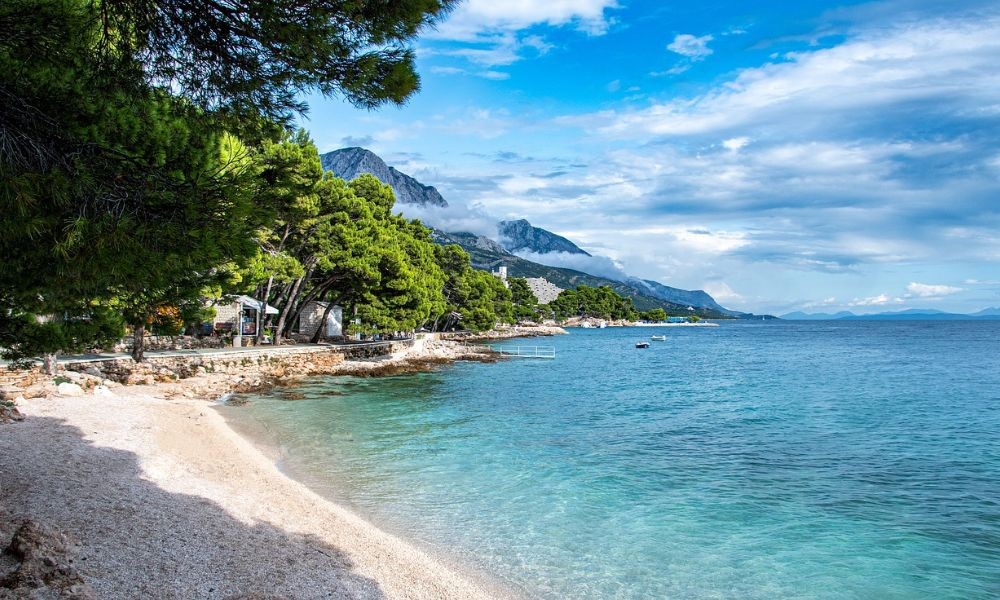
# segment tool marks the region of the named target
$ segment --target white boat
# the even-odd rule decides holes
[[[607,323],[605,321],[601,321],[598,327],[601,329],[603,329],[607,327]]]
[[[588,322],[584,322],[579,326],[582,328],[591,328],[591,324]]]
[[[657,341],[666,341],[667,337],[666,335],[652,335],[650,340]]]
[[[637,342],[634,346],[638,349],[649,348],[650,346],[649,342]]]

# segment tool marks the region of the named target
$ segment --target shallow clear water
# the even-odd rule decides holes
[[[227,413],[239,425],[263,428],[280,447],[288,470],[388,529],[493,574],[535,596],[587,598],[986,598],[1000,596],[1000,322],[786,322],[778,323],[728,323],[716,328],[670,328],[667,340],[638,351],[633,344],[663,329],[574,330],[571,335],[538,341],[558,348],[556,360],[513,360],[497,364],[462,363],[434,373],[376,379],[318,378],[294,390],[306,399],[286,400],[280,390]]]

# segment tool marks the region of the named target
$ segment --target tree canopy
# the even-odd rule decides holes
[[[624,297],[616,293],[610,286],[590,287],[582,285],[573,290],[563,290],[558,297],[547,305],[557,319],[565,319],[573,317],[589,317],[613,320],[635,320],[639,316],[634,306],[631,298]]]
[[[386,238],[357,233],[387,221],[391,205],[382,189],[363,208],[345,197],[346,183],[324,182],[315,147],[300,134],[283,134],[283,124],[307,107],[296,98],[307,89],[337,95],[366,108],[405,100],[420,87],[408,44],[419,31],[447,11],[454,0],[353,1],[301,0],[8,0],[0,4],[0,248],[6,267],[0,274],[0,336],[7,355],[14,358],[96,344],[122,323],[101,321],[109,306],[139,333],[167,313],[194,314],[204,295],[264,280],[286,295],[311,272],[370,289],[379,269],[406,277],[399,257],[426,263],[427,251],[416,252],[398,239],[368,259],[365,249]],[[339,208],[316,221],[323,195]],[[318,229],[333,237],[326,248],[315,247]],[[426,298],[415,316],[436,310]],[[301,262],[295,254],[312,257],[312,263]],[[346,235],[359,245],[343,244]],[[344,225],[358,215],[359,224]]]

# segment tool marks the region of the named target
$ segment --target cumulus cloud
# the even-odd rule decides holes
[[[860,307],[883,306],[894,304],[901,304],[904,300],[899,297],[893,297],[883,293],[875,296],[863,298],[857,298],[847,304],[850,307]]]
[[[929,298],[940,297],[957,293],[963,291],[963,288],[946,285],[937,285],[914,282],[910,282],[906,288],[910,295],[922,298]]]
[[[531,0],[516,0],[499,2],[495,0],[465,0],[434,32],[428,32],[428,37],[453,40],[476,41],[483,33],[524,30],[534,25],[566,26],[571,25],[590,34],[600,34],[605,32],[610,24],[606,11],[617,7],[617,0],[550,0],[543,2]]]
[[[544,2],[521,0],[499,2],[492,0],[465,0],[435,29],[424,33],[425,46],[421,47],[421,55],[428,56],[433,54],[459,57],[483,66],[492,67],[511,64],[528,56],[545,55],[555,46],[538,33],[524,33],[530,29],[538,26],[571,27],[588,35],[603,35],[614,21],[607,13],[618,6],[616,0],[551,0]]]
[[[744,300],[743,296],[732,289],[729,285],[722,281],[712,281],[706,283],[702,288],[708,293],[717,301],[721,303],[734,302],[741,302]]]
[[[431,205],[425,206],[399,203],[394,207],[408,218],[421,220],[424,224],[446,232],[467,232],[496,239],[498,234],[497,227],[497,219],[478,206],[469,206],[458,203],[451,203],[446,207],[439,207]]]
[[[714,39],[712,35],[696,36],[689,34],[678,34],[674,39],[667,47],[668,50],[694,60],[702,60],[713,53],[712,49],[708,47],[708,43]]]
[[[734,152],[738,151],[750,143],[750,138],[745,136],[736,137],[727,139],[722,142],[723,147]]]
[[[602,113],[589,120],[600,132],[621,135],[698,135],[752,125],[798,130],[828,129],[849,124],[855,130],[862,129],[875,119],[905,116],[915,110],[931,110],[959,116],[964,111],[982,111],[982,107],[995,106],[1000,80],[994,76],[995,58],[1000,50],[1000,19],[995,17],[964,21],[940,21],[900,25],[888,31],[880,28],[857,33],[852,39],[834,47],[812,51],[784,54],[779,62],[740,71],[732,81],[699,97],[674,99],[639,111]],[[698,46],[686,38],[678,47],[697,57]],[[884,110],[891,106],[907,107],[905,115]]]

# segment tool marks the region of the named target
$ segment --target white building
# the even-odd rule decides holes
[[[320,326],[329,303],[325,302],[311,301],[303,309],[298,319],[297,328],[292,331],[302,337],[312,337]],[[328,315],[324,332],[320,338],[329,338],[343,336],[343,310],[341,306],[335,305]]]
[[[547,304],[555,299],[564,290],[555,285],[543,278],[526,278],[527,284],[538,300],[539,304]]]

